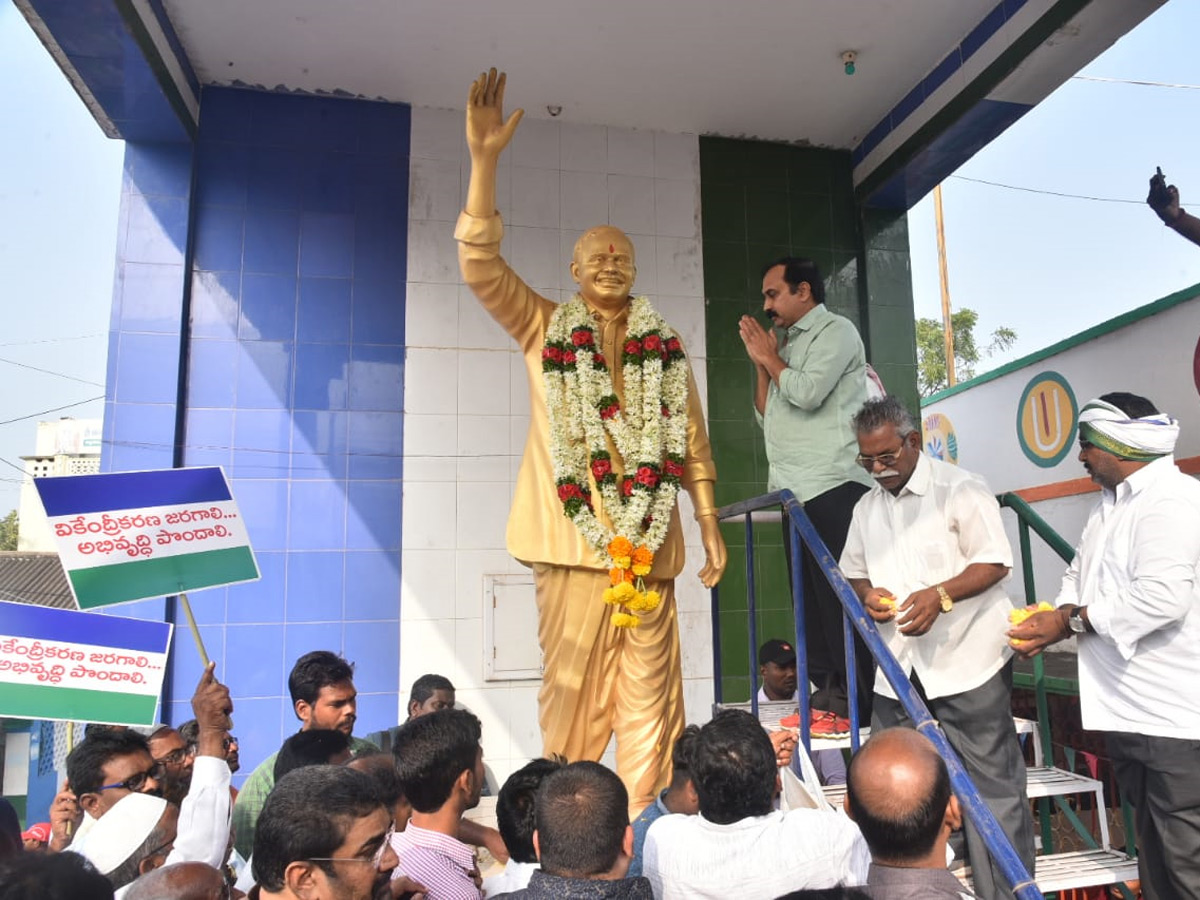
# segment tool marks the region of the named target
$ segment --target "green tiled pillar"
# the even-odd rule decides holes
[[[915,353],[904,214],[899,217],[899,227],[877,228],[866,251],[852,181],[849,153],[771,143],[717,138],[700,138],[703,252],[706,310],[709,425],[718,470],[717,501],[722,505],[766,492],[768,470],[761,432],[753,413],[754,371],[738,335],[738,319],[746,314],[762,318],[761,271],[764,265],[782,256],[803,256],[815,260],[825,277],[827,305],[862,328],[870,359],[877,345],[883,348],[883,377],[888,390],[915,397]],[[748,699],[752,658],[748,644],[744,525],[722,526],[731,557],[720,591],[724,697],[731,701]],[[794,633],[781,529],[773,523],[755,528],[755,569],[759,641]],[[886,325],[875,326],[876,305],[885,310]],[[876,251],[877,268],[869,264],[870,250]]]
[[[863,209],[865,254],[864,259],[868,328],[864,339],[868,341],[869,357],[888,391],[902,398],[915,418],[920,415],[916,360],[914,311],[908,237],[907,214],[903,211]]]

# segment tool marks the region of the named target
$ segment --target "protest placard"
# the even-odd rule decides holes
[[[34,479],[68,579],[80,610],[258,579],[259,573],[245,526],[221,468],[207,467]]]
[[[75,720],[128,725],[148,725],[153,723],[163,680],[173,625],[169,624],[58,609],[22,603],[0,602],[0,717]]]

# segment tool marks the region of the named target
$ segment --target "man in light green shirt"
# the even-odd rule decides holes
[[[824,303],[824,284],[813,261],[789,256],[764,266],[762,288],[764,313],[783,334],[778,340],[749,315],[739,321],[740,335],[757,370],[755,401],[756,418],[763,429],[769,466],[768,490],[791,489],[804,504],[806,512],[835,559],[841,554],[855,504],[871,485],[871,477],[856,463],[857,445],[850,421],[868,397],[865,351],[856,327],[848,319],[830,312]],[[827,734],[848,729],[847,679],[840,602],[806,550],[804,571],[805,631],[810,680],[819,687],[812,700],[813,709],[835,715],[817,730]],[[874,664],[864,644],[856,637],[856,663],[860,714],[869,720]]]
[[[296,715],[301,722],[301,731],[316,729],[340,730],[350,738],[350,748],[356,755],[365,749],[378,752],[378,748],[370,742],[352,737],[356,716],[356,691],[353,681],[353,667],[341,657],[329,651],[313,651],[298,659],[289,676],[288,684]],[[244,860],[252,854],[257,819],[274,785],[274,766],[277,754],[272,754],[253,771],[238,794],[233,811],[233,827],[235,834],[235,847]]]

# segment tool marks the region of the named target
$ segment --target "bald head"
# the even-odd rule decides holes
[[[133,882],[125,896],[125,900],[221,900],[225,895],[224,879],[220,872],[211,866],[198,862],[187,862],[157,869]]]
[[[576,243],[570,268],[573,278],[579,286],[579,292],[592,307],[608,311],[614,311],[627,304],[636,276],[635,254],[633,244],[625,233],[614,226],[605,225],[592,228],[585,232]]]
[[[875,860],[879,862],[915,862],[930,856],[938,845],[944,826],[956,827],[958,816],[957,802],[952,799],[947,768],[931,742],[913,729],[894,728],[873,734],[851,761],[848,773],[846,803],[848,813],[858,824]]]
[[[609,225],[594,226],[583,233],[576,242],[573,253],[573,260],[579,262],[584,252],[594,247],[603,249],[609,252],[613,252],[623,248],[633,260],[634,254],[634,248],[632,242],[623,230],[615,226]],[[612,246],[612,250],[607,249]]]

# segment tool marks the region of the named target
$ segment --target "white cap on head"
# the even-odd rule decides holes
[[[167,801],[163,798],[141,793],[132,793],[121,799],[95,822],[89,833],[83,855],[103,874],[108,875],[124,863],[145,841],[157,825],[167,805]]]

